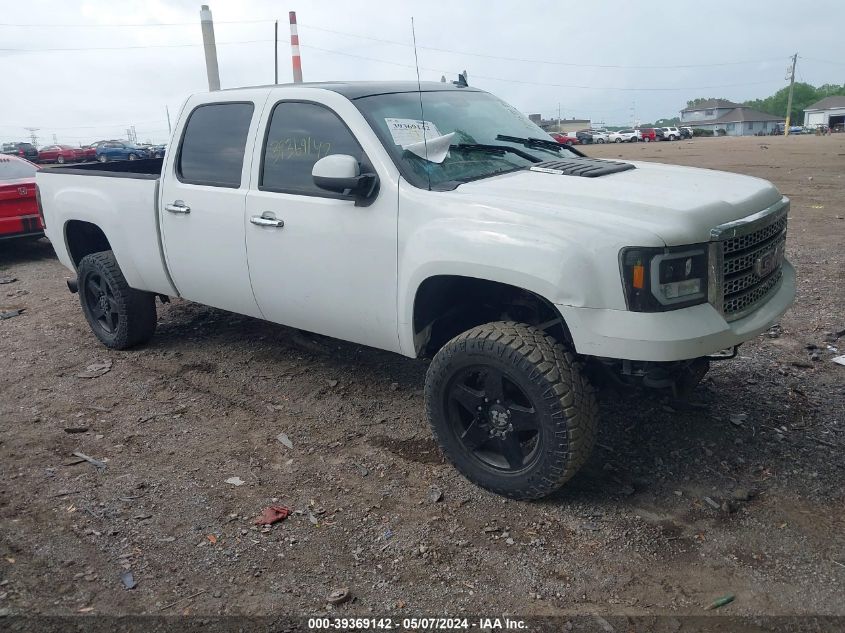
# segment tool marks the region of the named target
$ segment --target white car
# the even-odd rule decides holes
[[[484,91],[437,82],[341,82],[240,88],[193,95],[183,104],[159,173],[153,160],[41,170],[36,177],[47,236],[72,276],[68,282],[94,335],[108,348],[125,349],[148,342],[156,329],[156,300],[176,297],[415,358],[431,358],[425,382],[425,408],[433,433],[446,457],[470,480],[498,494],[521,499],[541,498],[564,485],[586,461],[597,436],[598,410],[590,376],[612,373],[625,382],[686,391],[706,373],[711,358],[722,358],[775,323],[791,304],[795,291],[794,269],[784,257],[789,201],[768,181],[736,174],[655,163],[593,159],[557,143],[517,110]],[[272,382],[243,385],[244,397],[260,400],[275,389]],[[272,329],[261,345],[273,347]]]
[[[680,140],[681,136],[681,131],[676,127],[663,127],[662,129],[664,132],[664,139],[669,141],[673,141]]]
[[[609,141],[618,143],[625,142],[637,142],[642,140],[642,136],[640,130],[628,129],[625,129],[610,133],[609,137]]]
[[[609,135],[607,132],[600,130],[590,130],[589,133],[592,137],[592,142],[599,144],[607,143],[609,139]]]

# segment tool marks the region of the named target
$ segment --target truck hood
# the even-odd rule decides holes
[[[464,198],[463,202],[529,215],[556,216],[568,222],[594,228],[598,225],[610,233],[652,233],[669,246],[697,243],[709,241],[712,228],[756,213],[778,202],[782,196],[770,182],[757,178],[714,170],[626,160],[637,168],[593,178],[537,172],[525,170],[462,184],[453,193]]]

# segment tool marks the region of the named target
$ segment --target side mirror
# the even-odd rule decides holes
[[[361,174],[359,162],[350,155],[337,154],[324,157],[316,162],[312,169],[312,175],[315,185],[322,189],[333,192],[353,196],[361,200],[367,200],[375,195],[378,185],[378,178],[376,174],[370,173]]]

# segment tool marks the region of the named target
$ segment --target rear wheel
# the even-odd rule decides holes
[[[101,163],[103,163],[107,162],[108,158],[105,154],[100,154],[102,155],[97,156],[97,161]]]
[[[57,159],[57,163],[59,164],[63,164],[65,163],[65,159],[64,156],[60,155],[58,155]]]
[[[603,144],[605,142],[604,139],[599,138],[596,142],[599,144]]]
[[[647,143],[650,142],[650,137],[647,137],[647,136],[643,138],[643,141]]]
[[[97,338],[106,346],[115,349],[125,349],[148,341],[153,335],[156,325],[156,312],[153,294],[130,288],[119,267],[111,250],[89,255],[83,258],[78,267],[78,280],[80,300],[85,317]]]
[[[622,139],[617,137],[615,140],[616,143],[621,143],[622,141]]]
[[[130,153],[128,157],[128,160],[133,161],[138,159],[138,157],[136,154],[132,153]]]
[[[595,441],[597,426],[597,405],[593,391],[572,354],[556,341],[535,327],[513,322],[494,322],[474,328],[453,339],[438,352],[428,369],[425,391],[426,408],[434,435],[445,455],[463,475],[478,485],[498,494],[518,499],[536,499],[552,493],[569,480],[586,461]]]

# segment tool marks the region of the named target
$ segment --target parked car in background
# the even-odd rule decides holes
[[[10,143],[4,143],[2,147],[2,154],[17,156],[33,162],[37,161],[38,157],[38,151],[32,143],[22,142],[12,142]]]
[[[84,160],[84,154],[83,150],[67,145],[52,145],[41,148],[38,152],[38,162],[43,163],[55,163],[62,164],[70,162],[75,162]]]
[[[576,137],[577,137],[581,144],[590,144],[594,142],[594,138],[592,132],[589,130],[580,130],[575,133]]]
[[[601,130],[589,130],[591,135],[594,143],[601,144],[608,142],[609,138],[609,134],[605,131]]]
[[[145,149],[134,144],[115,141],[108,141],[99,144],[96,150],[96,160],[102,163],[114,160],[133,160],[149,158],[149,152]]]
[[[630,129],[624,129],[611,133],[609,136],[609,140],[616,143],[625,142],[636,142],[642,139],[638,130]]]
[[[670,127],[664,127],[662,128],[664,132],[665,136],[665,140],[673,141],[678,140],[681,138],[680,130],[676,127]]]
[[[163,158],[166,153],[166,144],[156,145],[150,146],[150,158]]]
[[[575,145],[581,143],[576,134],[558,133],[555,132],[550,134],[555,140],[562,144],[567,145]]]
[[[27,160],[11,155],[0,156],[0,240],[21,237],[37,237],[43,235],[44,225],[39,212],[36,196],[35,176],[40,167]]]
[[[805,131],[804,130],[803,126],[798,125],[794,126],[790,126],[789,130],[789,134],[791,135],[796,134],[801,134]]]
[[[642,141],[649,142],[657,140],[656,132],[654,128],[639,128],[638,132],[639,131]]]
[[[662,141],[666,140],[666,134],[664,129],[662,128],[654,128],[655,136],[655,141]]]
[[[693,129],[690,127],[680,127],[679,130],[681,138],[692,139],[694,135]]]

